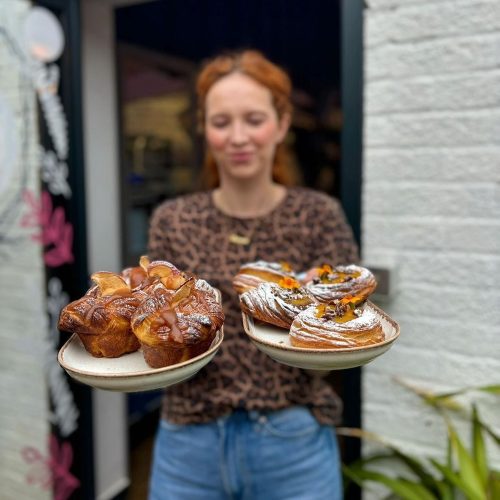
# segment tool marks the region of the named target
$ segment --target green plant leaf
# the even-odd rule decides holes
[[[438,495],[437,495],[440,500],[455,500],[454,490],[452,485],[447,482],[448,481],[442,480],[444,481],[436,481],[438,491]]]
[[[443,476],[445,483],[456,487],[471,498],[476,498],[473,492],[471,492],[468,486],[456,472],[450,467],[440,463],[434,459],[430,459],[430,461],[435,468],[440,471]]]
[[[402,478],[393,478],[382,473],[381,473],[364,469],[356,472],[350,471],[346,474],[354,481],[361,486],[367,481],[372,481],[385,486],[403,499],[408,500],[437,500],[437,497],[431,492],[425,488],[422,484]]]
[[[500,446],[500,436],[493,431],[490,427],[483,422],[481,422],[481,423],[483,430],[487,432],[490,436],[496,443],[496,444]]]
[[[460,475],[467,487],[468,493],[472,498],[483,499],[486,497],[486,493],[482,483],[480,474],[473,459],[461,441],[456,432],[450,423],[448,423],[448,431],[453,450],[458,458],[459,470]]]
[[[431,491],[435,493],[439,493],[438,481],[426,468],[423,462],[421,462],[414,458],[392,447],[393,454],[402,461],[421,481],[424,486]]]
[[[477,468],[483,488],[485,488],[487,484],[489,471],[488,470],[488,462],[483,434],[482,431],[482,426],[476,405],[473,405],[472,422],[472,441],[473,459]]]
[[[491,471],[488,479],[487,494],[487,498],[490,500],[495,500],[500,498],[500,472],[496,471]]]
[[[500,385],[490,385],[488,386],[484,386],[477,389],[478,390],[495,394],[500,395]]]
[[[349,467],[355,471],[365,469],[366,465],[373,463],[379,462],[399,460],[401,462],[416,476],[420,479],[421,483],[430,491],[436,494],[440,493],[439,486],[439,482],[426,468],[425,463],[420,461],[413,457],[404,453],[398,449],[392,446],[389,446],[389,451],[387,452],[380,453],[359,459],[355,462],[351,463]]]

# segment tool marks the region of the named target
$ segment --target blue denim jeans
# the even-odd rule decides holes
[[[175,425],[161,419],[155,444],[149,496],[149,500],[220,500],[224,499],[253,500],[340,500],[342,496],[340,464],[336,437],[333,428],[319,424],[306,407],[293,407],[280,411],[263,413],[239,411],[207,424]]]

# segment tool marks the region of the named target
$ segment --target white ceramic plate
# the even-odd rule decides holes
[[[138,351],[115,358],[100,358],[94,357],[86,351],[77,334],[73,335],[60,350],[58,356],[58,361],[70,376],[80,382],[100,389],[124,392],[133,392],[146,391],[163,388],[187,380],[193,376],[214,357],[223,340],[223,331],[221,328],[217,333],[211,347],[204,353],[187,361],[166,367],[153,369],[145,362],[142,352]]]
[[[305,369],[320,370],[340,370],[365,365],[388,350],[399,335],[399,325],[383,311],[368,300],[365,306],[375,313],[382,324],[385,340],[379,343],[366,347],[362,347],[331,349],[319,349],[295,347],[290,342],[288,330],[259,322],[254,322],[253,318],[242,312],[244,329],[257,348],[268,355],[276,361],[284,364]]]

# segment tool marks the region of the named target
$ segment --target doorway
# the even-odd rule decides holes
[[[355,234],[359,237],[360,197],[360,113],[361,89],[355,86],[346,91],[346,80],[342,26],[348,16],[358,16],[352,23],[359,22],[362,8],[359,1],[304,2],[297,0],[270,2],[237,0],[233,2],[185,0],[160,0],[120,8],[115,11],[121,130],[121,152],[122,254],[124,266],[135,265],[146,249],[148,219],[153,208],[164,199],[197,189],[203,148],[197,132],[193,93],[193,82],[201,62],[223,50],[249,48],[258,49],[289,72],[294,85],[294,119],[287,138],[296,172],[296,183],[323,191],[339,198],[344,205]],[[151,441],[158,415],[160,392],[129,396],[129,416],[132,447],[140,448]],[[347,409],[344,425],[360,426],[360,373],[357,369],[331,375],[331,382],[343,398]],[[360,454],[357,443],[341,443],[343,458],[350,461]],[[348,109],[355,114],[346,125],[346,99],[347,94],[352,96]],[[353,56],[359,74],[361,54],[356,52]],[[345,168],[345,158],[359,163]],[[347,140],[345,136],[346,126],[350,127]],[[360,31],[349,34],[360,38]]]

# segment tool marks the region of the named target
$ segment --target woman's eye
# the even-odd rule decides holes
[[[229,123],[229,120],[228,120],[224,118],[217,118],[210,120],[210,125],[216,128],[222,128],[226,127]]]
[[[259,115],[252,115],[248,117],[247,116],[247,121],[250,125],[257,126],[261,124],[265,121],[265,116]]]

